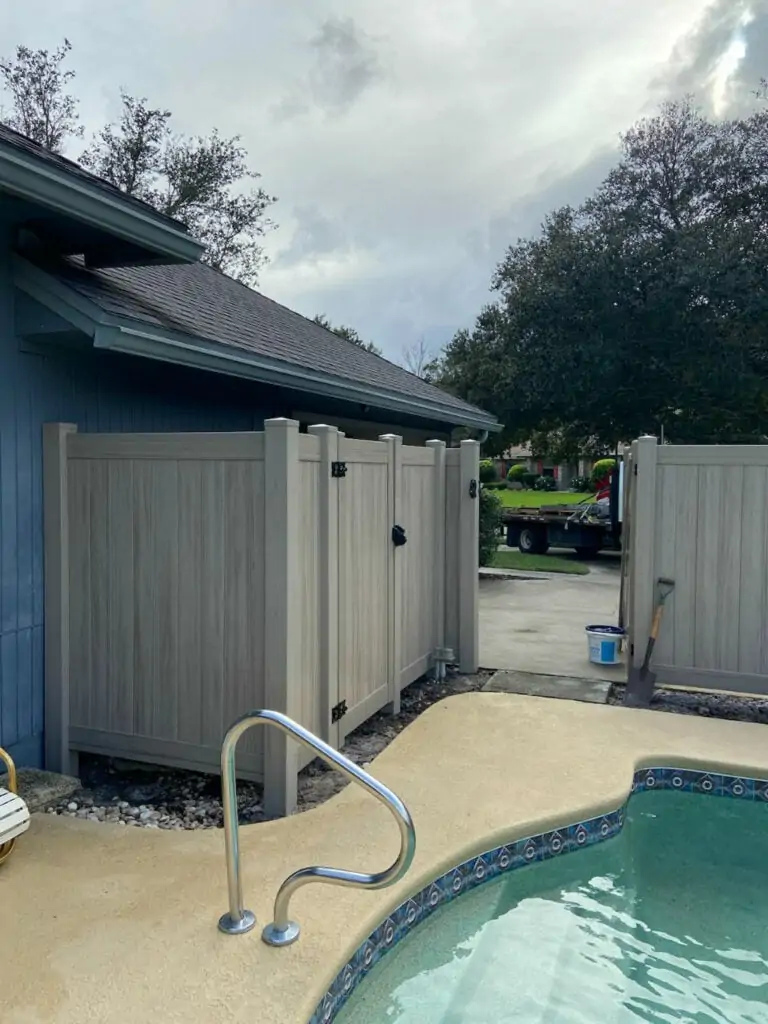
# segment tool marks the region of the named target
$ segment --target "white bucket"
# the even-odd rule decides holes
[[[625,630],[619,627],[604,625],[591,625],[586,627],[589,658],[589,662],[601,665],[615,665],[621,663],[620,652],[621,641],[625,634]]]

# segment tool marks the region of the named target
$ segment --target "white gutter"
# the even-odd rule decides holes
[[[291,389],[409,414],[419,419],[427,418],[487,431],[500,431],[502,426],[492,417],[479,411],[463,410],[441,402],[405,396],[396,392],[352,382],[342,378],[271,359],[233,347],[199,339],[171,337],[129,327],[104,325],[97,328],[94,337],[94,347],[223,373],[256,380]]]

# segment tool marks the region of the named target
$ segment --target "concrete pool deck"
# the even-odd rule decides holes
[[[313,883],[298,892],[291,909],[303,930],[297,945],[274,950],[261,943],[260,927],[271,919],[271,902],[284,876],[312,862],[365,870],[380,869],[396,856],[397,830],[388,812],[357,787],[349,787],[323,806],[287,819],[242,828],[245,904],[257,914],[259,927],[245,937],[224,936],[215,926],[227,906],[222,831],[167,832],[40,815],[0,873],[0,987],[2,1024],[133,1024],[137,1021],[305,1024],[335,974],[367,934],[403,899],[455,863],[508,840],[614,809],[625,801],[636,766],[669,764],[768,777],[768,733],[765,726],[497,693],[474,693],[449,698],[426,711],[377,758],[371,771],[406,800],[419,833],[416,857],[410,873],[393,889],[370,893]]]

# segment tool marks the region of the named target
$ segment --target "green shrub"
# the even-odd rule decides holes
[[[611,471],[615,468],[617,463],[615,458],[605,458],[598,460],[594,465],[590,477],[593,487],[608,477]]]
[[[557,488],[557,483],[554,477],[543,475],[536,477],[534,485],[534,489],[538,491],[555,491]]]
[[[590,492],[594,491],[594,487],[590,475],[573,477],[570,486],[570,490],[578,492]]]
[[[496,552],[499,542],[499,534],[502,524],[502,505],[499,496],[487,487],[481,487],[479,494],[479,566],[485,566],[491,562]]]
[[[525,473],[521,475],[520,481],[525,489],[534,489],[538,478],[538,474],[526,471]]]
[[[482,459],[479,464],[479,478],[481,483],[488,484],[496,481],[498,477],[495,462],[491,459]]]
[[[511,483],[522,483],[522,478],[529,473],[525,464],[518,464],[511,466],[507,474],[507,481]]]

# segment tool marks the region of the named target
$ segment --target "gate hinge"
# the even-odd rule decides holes
[[[348,710],[346,700],[342,700],[331,709],[331,722],[336,723],[345,716]]]
[[[633,656],[634,656],[634,643],[630,643],[630,655]]]
[[[637,476],[638,474],[638,468],[637,463],[635,463],[633,469],[634,476]]]
[[[346,476],[347,470],[347,465],[345,462],[337,461],[331,463],[331,476],[334,478],[342,478]]]

